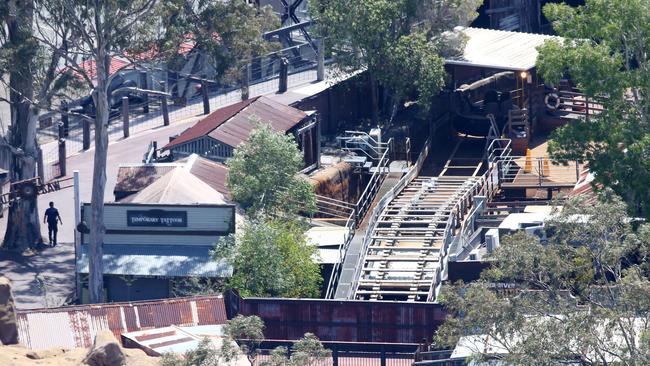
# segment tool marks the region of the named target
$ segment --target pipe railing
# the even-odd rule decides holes
[[[344,259],[356,230],[362,221],[375,198],[381,186],[384,182],[390,160],[389,156],[392,139],[385,143],[386,147],[383,149],[383,153],[374,172],[364,190],[354,206],[352,211],[347,219],[345,227],[348,228],[348,233],[344,243],[339,249],[339,258],[332,271],[326,292],[325,298],[333,298],[334,292],[338,284]]]
[[[377,204],[373,211],[364,235],[362,246],[353,277],[353,281],[348,298],[352,299],[358,286],[358,279],[361,272],[366,251],[372,241],[372,233],[377,221],[385,208],[392,200],[398,194],[418,175],[428,155],[431,148],[431,137],[425,141],[423,149],[416,162],[411,168],[408,173],[401,178],[398,183],[387,192]]]

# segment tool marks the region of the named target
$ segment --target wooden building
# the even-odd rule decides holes
[[[178,167],[167,173],[133,196],[129,203],[106,203],[105,208],[105,232],[103,250],[103,268],[106,297],[107,301],[130,301],[166,298],[174,296],[174,289],[182,285],[186,278],[217,279],[229,277],[232,273],[232,267],[222,260],[215,260],[210,252],[220,239],[235,232],[236,222],[235,205],[224,203],[223,195],[185,169]],[[81,233],[81,243],[77,249],[76,262],[76,271],[80,277],[81,289],[80,298],[85,299],[85,276],[88,272],[90,209],[90,204],[83,204],[81,213],[82,221],[78,227]]]
[[[319,123],[316,112],[306,112],[282,104],[269,98],[261,96],[221,108],[206,117],[190,128],[171,140],[163,149],[171,152],[174,159],[182,158],[195,153],[206,158],[219,162],[223,162],[232,156],[235,148],[241,143],[247,141],[252,131],[255,127],[255,120],[269,124],[273,130],[293,135],[303,153],[306,167],[318,167],[320,152],[320,138]]]

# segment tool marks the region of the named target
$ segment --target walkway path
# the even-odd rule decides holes
[[[61,214],[63,223],[59,230],[59,245],[54,248],[47,248],[33,256],[24,256],[0,251],[0,273],[10,278],[14,285],[14,291],[18,308],[34,308],[61,305],[74,290],[74,238],[74,198],[72,189],[65,189],[60,191],[38,196],[39,211],[43,212],[49,201],[53,201]],[[158,141],[158,146],[162,146],[169,141],[169,137],[180,133],[191,126],[203,117],[202,102],[195,102],[182,109],[178,109],[170,113],[170,126],[163,126],[162,116],[152,113],[141,120],[134,119],[130,137],[126,139],[122,138],[121,123],[112,125],[106,170],[107,180],[105,191],[106,201],[112,201],[119,164],[140,163],[151,141]],[[315,82],[315,70],[289,76],[290,90],[284,94],[276,94],[277,79],[252,86],[250,90],[251,96],[264,95],[288,103],[306,96],[304,93],[324,90],[329,85],[329,81]],[[79,151],[81,147],[80,137],[72,135],[69,141],[78,140],[78,149],[68,148],[67,171],[70,177],[75,169],[80,172],[80,196],[82,202],[89,202],[91,197],[94,147],[86,151]],[[241,97],[238,90],[230,93],[210,98],[211,110],[239,101]],[[56,151],[57,141],[41,145],[45,155]],[[47,289],[47,300],[36,276],[43,278]],[[7,223],[6,216],[0,219],[0,233],[4,233]],[[41,225],[42,236],[47,237],[47,226]],[[76,146],[71,141],[70,146]]]

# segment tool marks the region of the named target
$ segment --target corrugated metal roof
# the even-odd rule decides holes
[[[212,131],[228,120],[233,116],[252,103],[256,101],[259,97],[246,100],[218,109],[189,128],[168,144],[162,149],[165,150],[177,145],[191,141],[201,137],[205,136]]]
[[[168,172],[174,169],[178,164],[145,164],[137,166],[121,166],[118,168],[117,181],[113,192],[133,193],[138,192],[143,189]]]
[[[222,194],[226,200],[230,200],[231,198],[230,190],[227,188],[226,184],[228,177],[228,167],[223,164],[212,161],[204,158],[198,157],[191,166],[190,171],[192,174]]]
[[[208,326],[186,327],[173,326],[125,333],[121,336],[127,339],[150,355],[158,356],[169,352],[181,354],[194,349],[198,346],[202,339],[206,337],[215,338],[223,336],[223,325],[210,325]]]
[[[204,136],[209,136],[230,146],[234,147],[247,140],[254,126],[249,119],[254,116],[261,121],[267,123],[276,131],[286,132],[308,116],[305,112],[285,105],[266,97],[262,96],[219,109],[200,121],[194,126],[185,131],[178,137],[166,145],[163,149],[169,149]]]
[[[119,340],[122,333],[174,325],[187,326],[225,324],[227,320],[223,298],[219,296],[201,296],[197,297],[120,303],[86,305],[44,309],[17,310],[17,321],[20,343],[30,349],[59,348],[86,348],[91,346],[95,336],[99,330],[111,330]]]
[[[176,204],[193,204],[197,203],[206,204],[225,204],[226,202],[222,194],[194,175],[190,171],[184,167],[177,167],[155,181],[138,193],[131,200],[132,203],[140,203],[149,204],[153,203]]]
[[[182,277],[192,276],[211,277],[227,277],[232,275],[232,268],[224,261],[215,261],[210,254],[212,247],[194,246],[128,245],[118,245],[112,244],[104,246],[103,261],[103,274],[116,275]],[[83,244],[80,248],[80,258],[77,262],[77,273],[88,273],[88,248]]]
[[[536,48],[544,43],[544,41],[552,39],[561,40],[561,37],[545,35],[478,28],[466,28],[462,30],[469,38],[464,50],[463,56],[446,59],[447,64],[472,66],[508,70],[528,70],[534,67],[537,59],[538,53]]]
[[[178,167],[185,167],[191,174],[195,176],[215,190],[223,195],[226,200],[231,200],[230,192],[226,185],[228,174],[228,167],[223,164],[193,154],[186,158],[170,163],[131,164],[123,165],[118,168],[117,182],[113,193],[129,194],[133,194],[141,191],[170,171]],[[130,197],[124,201],[129,201],[134,198]]]
[[[256,118],[265,123],[269,123],[272,129],[277,132],[286,132],[308,116],[305,112],[282,104],[265,97],[261,97],[256,101],[235,115],[223,125],[208,134],[209,136],[230,146],[235,147],[241,143],[247,141],[255,125],[251,122],[251,118]]]

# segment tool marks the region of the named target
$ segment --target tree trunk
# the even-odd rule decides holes
[[[96,52],[97,75],[96,86],[93,91],[93,99],[96,110],[95,125],[95,146],[93,170],[93,177],[91,199],[91,213],[89,255],[89,299],[91,303],[100,303],[105,301],[103,287],[103,247],[105,230],[104,221],[104,200],[106,180],[106,165],[107,161],[109,109],[108,81],[109,77],[108,73],[110,58],[107,52],[107,47],[102,37],[98,37]],[[96,17],[96,21],[99,25],[101,20]],[[98,24],[97,28],[102,29]]]
[[[369,82],[371,98],[371,117],[374,124],[379,125],[379,108],[378,83],[372,72],[369,72]]]
[[[95,131],[95,136],[94,140],[95,144],[91,201],[91,213],[89,255],[89,294],[91,303],[100,303],[105,301],[103,289],[103,268],[102,264],[104,236],[105,231],[104,220],[104,200],[106,180],[106,170],[108,139],[108,125],[109,109],[108,96],[105,88],[101,88],[98,86],[93,94],[95,101],[96,110]]]
[[[8,2],[10,13],[7,23],[9,41],[16,49],[15,59],[9,75],[10,83],[11,118],[12,122],[9,139],[10,144],[21,153],[13,153],[10,176],[12,182],[33,178],[36,176],[36,161],[38,154],[38,147],[36,137],[36,128],[38,108],[32,105],[34,93],[34,82],[31,67],[32,61],[35,55],[33,47],[29,47],[32,37],[32,26],[34,6],[33,0],[13,0]],[[20,200],[10,205],[7,226],[3,244],[4,248],[20,251],[37,244],[42,243],[38,210],[36,198],[32,200]]]

